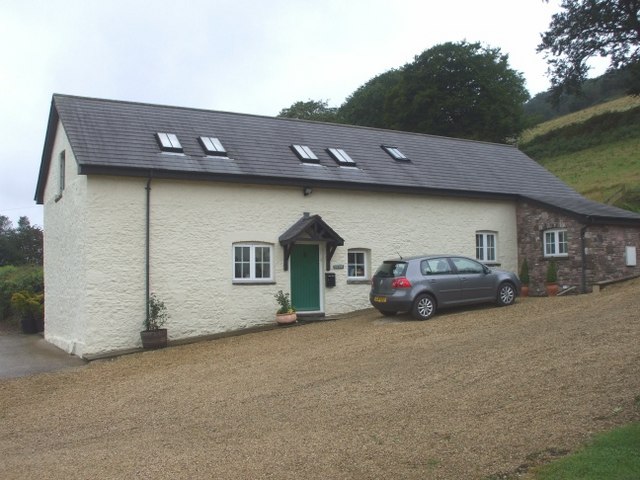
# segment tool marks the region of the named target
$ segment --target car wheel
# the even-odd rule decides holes
[[[515,303],[516,293],[515,287],[510,283],[506,282],[501,284],[498,290],[497,302],[499,306],[507,306]]]
[[[431,295],[427,294],[421,294],[415,299],[412,310],[412,314],[415,319],[420,320],[426,320],[430,318],[435,314],[436,310],[436,304],[434,299]]]

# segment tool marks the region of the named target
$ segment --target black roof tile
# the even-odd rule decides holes
[[[253,183],[318,186],[323,185],[365,189],[402,189],[408,191],[470,196],[485,195],[516,198],[524,197],[559,208],[576,215],[635,222],[640,222],[640,215],[614,207],[587,200],[537,163],[513,146],[381,129],[205,110],[70,96],[55,94],[52,101],[51,115],[35,199],[41,203],[57,117],[61,120],[82,173],[107,173],[145,175],[151,170],[155,176],[196,177]],[[161,152],[155,136],[157,132],[176,133],[183,147],[184,155]],[[207,157],[198,141],[199,136],[215,136],[223,143],[229,158]],[[302,163],[290,148],[292,144],[308,145],[319,158],[319,166]],[[326,150],[331,147],[343,148],[357,164],[357,168],[339,167]],[[409,158],[409,162],[395,161],[381,148],[382,144],[396,146]]]

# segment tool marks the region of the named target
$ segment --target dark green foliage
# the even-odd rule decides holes
[[[546,282],[549,283],[557,283],[558,278],[557,275],[558,269],[557,264],[555,260],[550,260],[547,267],[546,278]]]
[[[36,333],[44,330],[44,293],[34,293],[26,291],[22,291],[13,294],[11,298],[11,310],[21,319],[22,327],[24,333]]]
[[[347,122],[355,124],[487,141],[504,142],[523,128],[523,104],[528,98],[522,75],[508,67],[508,56],[501,53],[499,49],[484,47],[479,43],[453,43],[449,42],[427,50],[399,70],[392,70],[374,78],[349,97],[339,111],[339,115]]]
[[[527,286],[530,282],[529,268],[527,260],[525,258],[522,264],[519,277],[522,284]]]
[[[309,100],[305,102],[301,101],[296,102],[288,108],[282,109],[278,115],[278,117],[287,118],[292,118],[328,122],[337,122],[337,108],[328,106],[328,102],[324,100],[314,101],[316,100]]]
[[[149,297],[148,306],[148,314],[145,319],[144,324],[145,331],[155,331],[161,328],[166,322],[170,316],[166,307],[163,301],[159,299],[155,293],[151,293]]]
[[[564,127],[555,129],[545,134],[536,137],[528,143],[519,145],[520,150],[536,160],[557,156],[582,150],[592,147],[626,139],[640,137],[640,108],[635,108],[630,110],[604,113],[593,117],[583,122],[570,124]]]
[[[394,91],[400,83],[403,75],[403,70],[392,69],[375,77],[359,88],[347,98],[344,104],[340,107],[339,112],[340,117],[345,123],[368,126],[378,128],[389,128],[392,121],[392,106],[393,96],[389,93]]]
[[[560,96],[555,105],[552,102],[553,93],[549,91],[539,93],[524,104],[524,111],[529,126],[584,109],[589,107],[625,96],[628,89],[627,87],[631,74],[628,68],[606,73],[596,78],[586,80],[582,85],[581,92],[572,94],[565,93]]]
[[[562,0],[561,5],[562,10],[553,16],[548,31],[543,34],[542,41],[538,47],[538,52],[544,52],[548,62],[554,100],[558,100],[562,94],[579,92],[588,72],[587,60],[596,57],[608,57],[613,69],[635,64],[640,61],[640,3],[636,0],[609,0],[605,1],[585,0]],[[636,66],[628,88],[629,93],[640,94],[640,66]]]
[[[39,227],[31,225],[29,219],[25,216],[19,218],[18,225],[15,229],[7,216],[0,215],[0,266],[9,265],[22,265],[27,264],[42,265],[43,233]]]
[[[41,266],[29,265],[23,266],[6,266],[0,267],[0,321],[11,314],[11,299],[14,293],[25,292],[29,294],[40,294],[44,292],[44,287],[43,270]]]
[[[295,310],[292,306],[290,299],[290,293],[285,293],[280,289],[274,296],[279,306],[279,308],[276,313],[279,314],[286,314],[295,312]]]

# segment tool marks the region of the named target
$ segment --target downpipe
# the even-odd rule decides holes
[[[150,293],[150,200],[151,190],[152,172],[150,169],[145,189],[146,191],[146,211],[145,234],[145,297],[146,301],[145,305],[146,319],[145,325],[148,325],[150,317],[149,305]]]
[[[591,217],[587,217],[587,221],[588,223],[583,226],[580,231],[581,251],[581,293],[586,294],[587,292],[587,286],[586,273],[587,265],[586,240],[585,236],[586,232],[590,225],[591,221]]]

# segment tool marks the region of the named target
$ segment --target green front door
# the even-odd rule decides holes
[[[320,284],[319,249],[318,245],[296,244],[293,248],[290,259],[292,304],[297,311],[320,311]]]

